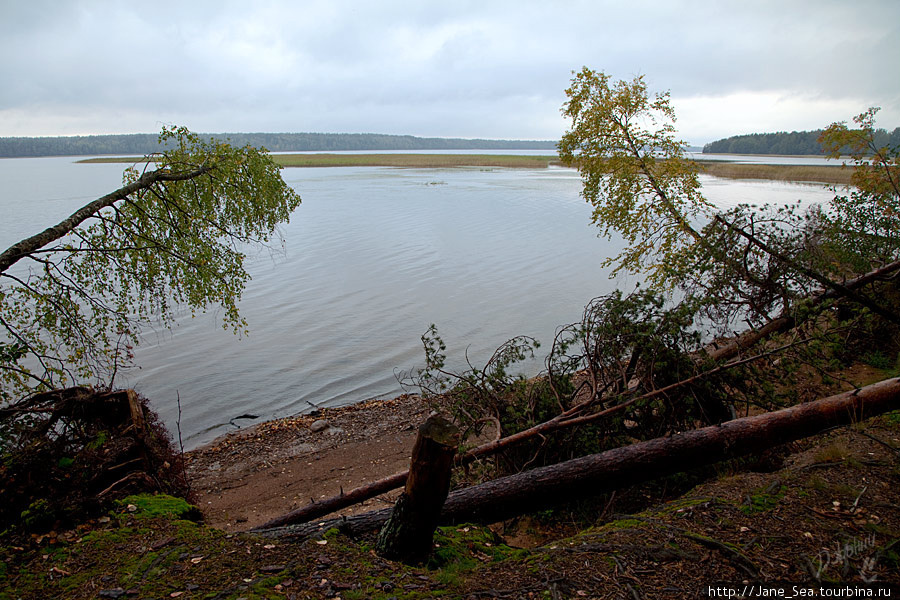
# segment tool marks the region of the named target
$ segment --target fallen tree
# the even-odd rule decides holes
[[[762,327],[744,332],[720,346],[716,345],[708,350],[709,357],[714,360],[729,360],[739,355],[743,351],[773,336],[790,330],[798,325],[797,319],[789,314],[785,314],[770,321]],[[886,278],[900,269],[900,261],[895,261],[857,277],[843,282],[842,287],[851,290],[856,290],[870,283]],[[812,297],[809,301],[812,307],[817,307],[828,301],[838,298],[839,294],[833,289],[827,289]]]
[[[593,422],[623,411],[638,402],[661,396],[706,377],[777,353],[787,347],[782,347],[754,356],[724,364],[681,381],[645,394],[636,395],[620,403],[596,412],[584,414],[586,410],[596,403],[597,399],[592,397],[579,403],[549,420],[514,434],[488,442],[470,450],[456,459],[457,465],[467,465],[477,460],[497,453],[528,440],[559,430]],[[409,474],[407,470],[340,494],[308,504],[258,526],[253,530],[260,530],[308,522],[404,486]]]
[[[723,343],[713,344],[706,348],[704,357],[723,364],[671,385],[629,399],[595,413],[586,413],[587,409],[596,404],[599,399],[592,397],[575,405],[551,419],[519,432],[476,447],[457,459],[457,464],[464,465],[506,449],[529,439],[562,429],[592,423],[623,410],[639,401],[653,398],[726,370],[775,354],[791,344],[752,356],[735,360],[749,349],[774,336],[789,331],[801,323],[792,315],[784,315],[770,321],[761,328],[749,330]],[[259,530],[307,522],[360,503],[404,486],[409,472],[403,471],[360,487],[308,504],[269,521],[255,528]],[[900,270],[900,261],[895,261],[860,276],[845,281],[841,284],[843,288],[855,290],[876,281],[885,279]],[[809,299],[810,307],[818,307],[829,301],[839,299],[839,294],[834,289],[826,289]],[[806,311],[806,316],[813,315],[816,311]]]
[[[444,505],[441,515],[442,524],[470,521],[493,522],[582,497],[610,491],[663,476],[741,456],[814,435],[834,427],[855,423],[889,411],[900,409],[900,378],[893,378],[816,401],[775,411],[634,444],[513,475],[452,492]],[[274,537],[308,537],[334,527],[351,536],[366,533],[381,527],[393,510],[389,508],[353,516],[331,519],[319,523],[258,530],[263,534]]]

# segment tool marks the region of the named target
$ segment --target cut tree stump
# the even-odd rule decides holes
[[[397,501],[390,517],[381,530],[376,543],[376,552],[385,558],[414,563],[424,560],[431,551],[434,532],[437,526],[443,505],[448,495],[453,461],[459,442],[460,434],[458,428],[441,416],[435,415],[428,418],[418,431],[418,436],[413,449],[409,473],[404,491]]]

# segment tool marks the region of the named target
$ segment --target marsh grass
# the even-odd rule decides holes
[[[445,168],[468,167],[520,168],[539,169],[563,164],[556,155],[498,155],[476,154],[351,154],[317,153],[313,154],[276,154],[271,156],[276,163],[284,167],[380,167],[413,168]],[[839,166],[742,164],[726,162],[697,160],[702,172],[715,177],[734,179],[752,179],[845,185],[850,183],[852,169]],[[147,159],[139,157],[121,157],[114,156],[85,159],[77,162],[84,163],[124,163],[133,164]]]
[[[455,154],[285,154],[272,156],[275,161],[285,167],[334,167],[355,166],[433,168],[468,167],[542,168],[546,168],[551,164],[559,164],[559,160],[554,156],[507,155]]]
[[[844,168],[840,165],[780,165],[746,164],[702,160],[697,162],[701,167],[701,172],[716,177],[734,179],[755,179],[800,182],[812,182],[832,184],[851,184],[852,169]]]

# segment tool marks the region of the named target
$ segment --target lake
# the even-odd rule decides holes
[[[402,393],[394,373],[424,363],[420,337],[433,322],[447,343],[450,366],[462,367],[466,356],[478,366],[501,342],[520,334],[535,336],[548,347],[557,326],[579,320],[585,303],[616,288],[632,290],[637,281],[624,277],[612,281],[600,262],[619,248],[618,242],[599,239],[590,222],[591,209],[580,197],[581,181],[576,171],[562,168],[523,170],[469,168],[447,169],[331,168],[283,170],[284,179],[299,192],[304,201],[282,230],[287,246],[254,253],[246,265],[252,277],[240,306],[251,332],[240,339],[223,330],[215,313],[191,318],[187,312],[172,331],[146,328],[144,342],[135,352],[137,368],[116,380],[145,394],[174,435],[181,405],[180,427],[186,449],[195,447],[251,420],[230,421],[247,412],[268,419]],[[74,158],[0,159],[0,250],[60,220],[82,205],[120,186],[124,164],[76,164]],[[734,181],[703,176],[703,192],[714,204],[820,202],[832,197],[825,186],[755,181]],[[536,373],[543,365],[537,359],[526,368]]]

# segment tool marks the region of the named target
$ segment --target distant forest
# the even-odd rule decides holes
[[[708,143],[703,148],[703,153],[712,154],[760,154],[783,155],[818,155],[824,153],[817,139],[823,130],[815,131],[786,132],[738,135]],[[890,146],[895,147],[900,147],[900,126],[889,133],[884,129],[877,129],[875,137],[875,141],[878,147]]]
[[[425,138],[402,135],[363,134],[289,133],[224,133],[220,134],[199,134],[204,137],[227,140],[234,145],[263,147],[272,152],[326,151],[441,150],[470,149],[523,149],[556,150],[556,141],[463,139],[449,138]],[[119,135],[64,136],[60,137],[10,137],[0,138],[0,157],[78,156],[85,155],[143,155],[160,151],[156,134],[124,134]]]

